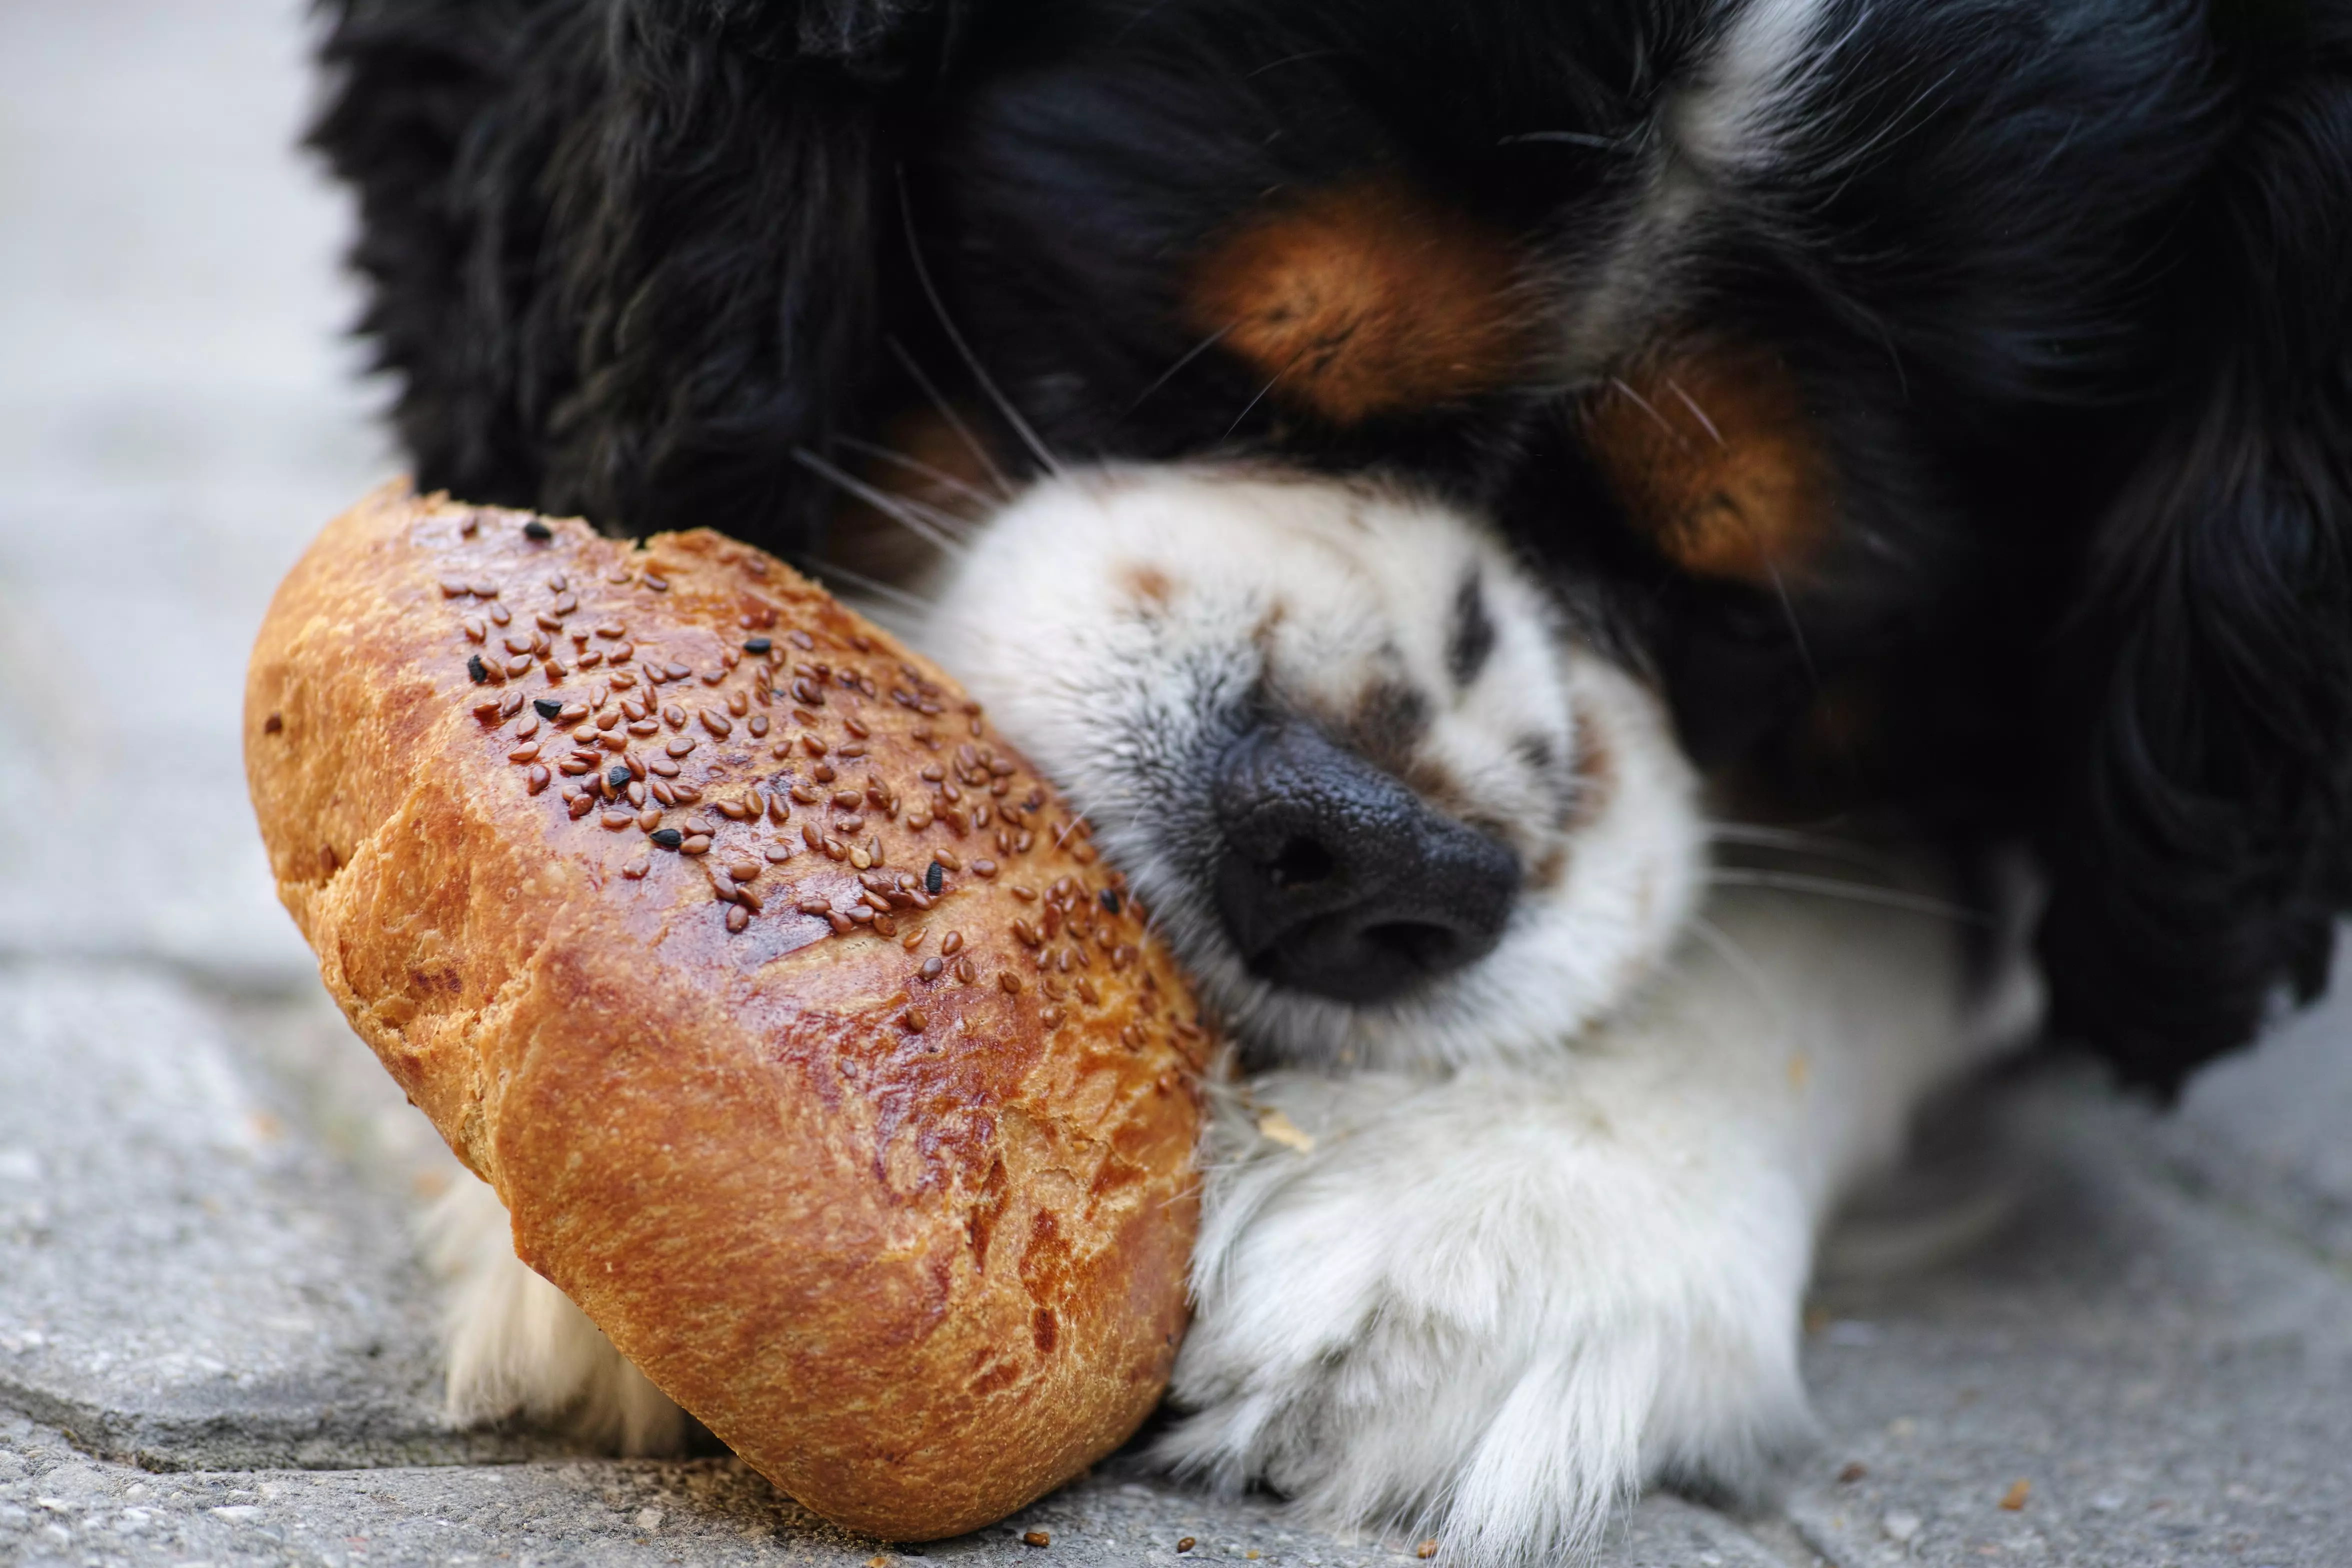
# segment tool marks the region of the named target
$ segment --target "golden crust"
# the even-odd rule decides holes
[[[1066,1479],[1124,1439],[1159,1397],[1182,1324],[1205,1038],[1183,984],[1066,808],[939,672],[776,561],[703,530],[626,546],[571,522],[454,504],[388,486],[330,525],[279,588],[252,657],[245,710],[248,782],[281,893],[353,1026],[457,1152],[508,1204],[519,1255],[565,1290],[656,1383],[782,1489],[824,1517],[891,1539],[931,1539],[991,1522]],[[700,856],[657,846],[656,824],[711,839]],[[602,720],[651,694],[653,721]],[[590,710],[537,720],[536,700]],[[653,784],[701,794],[665,808]]]

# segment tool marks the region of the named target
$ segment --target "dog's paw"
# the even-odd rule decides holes
[[[462,1174],[436,1204],[425,1223],[429,1259],[447,1286],[443,1328],[446,1414],[461,1427],[520,1415],[535,1422],[561,1425],[591,1448],[629,1456],[667,1456],[684,1451],[688,1429],[684,1413],[625,1358],[576,1305],[515,1256],[508,1215],[491,1187]]]
[[[1808,1429],[1795,1354],[1811,1220],[1806,1203],[1761,1147],[1742,1148],[1738,1127],[1651,1096],[1642,1119],[1560,1079],[1458,1077],[1442,1083],[1286,1076],[1263,1080],[1218,1119],[1205,1228],[1195,1259],[1196,1316],[1175,1370],[1174,1399],[1190,1412],[1159,1450],[1178,1470],[1229,1486],[1261,1480],[1335,1524],[1399,1526],[1439,1536],[1448,1560],[1473,1564],[1551,1563],[1594,1543],[1618,1503],[1653,1479],[1752,1497],[1776,1452]]]

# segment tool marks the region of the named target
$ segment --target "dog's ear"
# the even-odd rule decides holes
[[[363,224],[354,259],[375,287],[365,326],[403,383],[396,416],[423,484],[472,498],[585,514],[604,527],[635,532],[709,523],[791,551],[813,539],[822,502],[793,456],[854,414],[877,354],[885,239],[898,232],[887,131],[903,96],[932,79],[951,40],[955,0],[332,0],[322,54],[334,79],[312,141],[359,189]]]
[[[2246,1041],[2284,988],[2308,1001],[2326,982],[2336,914],[2352,901],[2352,277],[2344,248],[2352,226],[2352,49],[2339,40],[2332,79],[2311,73],[2237,129],[2203,205],[2178,236],[2189,253],[2174,301],[2181,387],[2093,541],[2079,613],[2056,651],[2046,694],[2054,805],[2043,836],[2054,886],[2042,939],[2058,1030],[2099,1047],[2128,1079],[2170,1092],[2197,1063]]]

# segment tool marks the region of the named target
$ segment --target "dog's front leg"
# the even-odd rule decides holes
[[[1808,1425],[1797,1364],[1801,1302],[1819,1223],[1854,1173],[1892,1156],[1917,1099],[2032,1016],[2011,995],[1993,1013],[1964,997],[1956,941],[1930,917],[1753,896],[1718,901],[1694,944],[1631,1014],[1547,1063],[1433,1076],[1270,1074],[1223,1108],[1212,1145],[1206,1223],[1195,1268],[1197,1318],[1181,1354],[1173,1393],[1190,1413],[1160,1450],[1181,1469],[1231,1484],[1262,1479],[1333,1522],[1404,1525],[1441,1536],[1450,1560],[1476,1563],[1548,1563],[1592,1542],[1616,1503],[1646,1480],[1676,1480],[1753,1495],[1773,1454]]]

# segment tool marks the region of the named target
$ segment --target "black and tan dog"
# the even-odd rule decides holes
[[[2336,0],[345,0],[329,6],[332,95],[315,138],[360,193],[370,315],[422,483],[638,531],[706,523],[787,550],[891,605],[1088,811],[1245,1046],[1255,1078],[1223,1119],[1168,1457],[1228,1484],[1264,1479],[1338,1519],[1424,1521],[1465,1561],[1527,1562],[1588,1538],[1613,1498],[1658,1476],[1745,1488],[1801,1422],[1796,1311],[1822,1215],[1859,1172],[1891,1156],[1921,1095],[2034,1027],[2039,973],[2054,1029],[2159,1089],[2251,1036],[2275,994],[2317,989],[2352,872],[2352,5]],[[625,1393],[629,1374],[501,1251],[495,1211],[478,1213],[455,1388],[467,1410]],[[1751,862],[1817,842],[1822,822],[1911,868],[1870,879]],[[676,1425],[656,1395],[633,1392],[640,1444]]]

